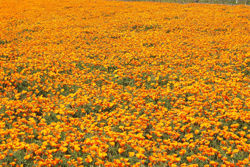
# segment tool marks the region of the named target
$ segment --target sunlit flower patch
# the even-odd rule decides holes
[[[250,156],[250,51],[250,6],[209,5],[205,4],[184,4],[90,0],[74,0],[70,1],[58,0],[20,1],[14,0],[1,0],[0,9],[0,166],[79,166],[209,166],[249,166]]]

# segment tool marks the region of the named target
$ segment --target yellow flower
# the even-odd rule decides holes
[[[132,157],[136,154],[134,152],[129,152],[129,157]]]

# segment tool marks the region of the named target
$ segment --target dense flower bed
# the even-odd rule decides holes
[[[154,166],[245,166],[250,164],[250,111],[250,6],[207,5],[197,4],[176,4],[141,2],[122,2],[95,0],[37,0],[31,1],[1,0],[0,9],[0,165],[5,166]]]

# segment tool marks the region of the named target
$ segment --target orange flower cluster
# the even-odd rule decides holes
[[[0,154],[0,166],[98,166],[222,166],[246,166],[250,164],[249,152],[250,148],[250,76],[250,7],[241,5],[235,6],[199,4],[184,4],[90,0],[37,0],[31,1],[1,0],[0,7]]]

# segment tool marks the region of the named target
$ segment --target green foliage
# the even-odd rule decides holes
[[[135,25],[131,27],[131,31],[135,31],[134,30],[138,32],[143,31],[155,30],[155,29],[160,27],[157,25]]]
[[[85,69],[83,64],[81,63],[83,62],[79,62],[76,64],[76,68],[78,68],[80,70],[84,70]]]
[[[119,154],[118,150],[120,147],[119,143],[116,141],[115,140],[115,145],[114,146],[110,146],[108,149],[107,154],[107,160],[112,161],[114,160],[112,159],[116,159],[114,158],[118,159],[125,156],[121,156],[125,154],[126,153]]]
[[[246,63],[247,66],[243,68],[243,72],[247,78],[247,75],[249,78],[250,74],[250,61]]]
[[[55,113],[53,112],[49,112],[51,113],[47,113],[44,118],[45,119],[47,124],[49,125],[54,122],[57,123],[55,122],[59,122],[59,120],[57,118]]]
[[[75,94],[73,93],[77,92],[77,90],[81,87],[77,85],[72,85],[62,84],[64,85],[59,85],[57,91],[57,92],[61,92],[60,95],[67,96],[71,94]]]
[[[25,151],[23,150],[19,150],[17,151],[10,151],[10,153],[13,153],[13,156],[6,156],[4,159],[0,160],[0,164],[2,164],[4,162],[8,164],[11,164],[9,163],[14,162],[14,159],[17,159],[16,164],[19,165],[23,164],[26,167],[26,166],[28,167],[32,167],[34,164],[32,159],[25,160],[24,158],[25,156]]]
[[[154,47],[154,44],[152,43],[144,43],[143,46],[148,47]]]
[[[29,91],[28,88],[28,86],[31,86],[29,82],[26,80],[22,81],[21,83],[19,82],[16,83],[16,88],[18,92],[19,93],[23,91]]]
[[[126,77],[119,79],[117,83],[120,85],[123,85],[124,87],[129,86],[134,86],[135,82],[135,80],[131,78],[127,77]]]
[[[0,40],[0,45],[3,45],[9,43],[8,41],[4,40]]]

